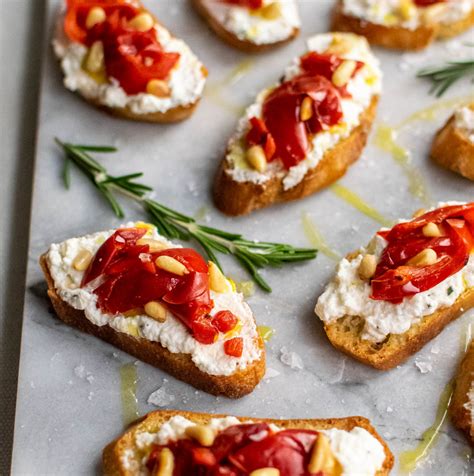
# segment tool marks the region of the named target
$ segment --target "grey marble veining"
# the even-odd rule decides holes
[[[61,180],[61,157],[52,140],[55,135],[72,142],[115,144],[120,150],[117,155],[104,157],[102,162],[115,174],[144,171],[144,180],[155,188],[157,198],[192,215],[206,206],[208,222],[215,226],[243,232],[248,237],[265,240],[279,240],[306,247],[308,243],[301,225],[302,213],[308,213],[330,245],[341,255],[366,243],[379,225],[327,190],[301,201],[271,208],[245,218],[231,219],[220,215],[212,205],[209,191],[211,179],[238,117],[207,93],[192,119],[181,124],[165,126],[132,123],[114,119],[94,109],[61,87],[61,75],[49,48],[45,49],[33,204],[12,474],[92,474],[100,471],[100,450],[123,430],[119,371],[121,366],[136,359],[104,343],[61,324],[51,312],[37,258],[52,242],[121,224],[85,180],[75,172],[70,192],[64,189]],[[440,393],[453,376],[461,354],[463,333],[474,317],[469,311],[414,357],[390,372],[380,372],[364,366],[332,349],[313,313],[314,302],[333,272],[335,263],[321,253],[316,261],[264,272],[274,291],[270,296],[259,291],[249,299],[259,324],[272,326],[277,331],[267,346],[267,365],[273,377],[265,379],[251,395],[237,401],[209,396],[141,362],[136,362],[138,377],[137,395],[140,414],[156,408],[146,403],[150,393],[161,387],[170,408],[271,417],[337,417],[357,414],[369,417],[396,454],[416,446],[424,430],[433,423]],[[401,54],[378,50],[385,75],[385,86],[377,121],[396,125],[409,115],[434,103],[427,92],[429,85],[415,78],[415,71],[421,66],[471,54],[461,43],[472,39],[472,33],[454,41],[433,46],[427,53]],[[389,155],[371,144],[341,182],[390,219],[409,215],[423,204],[409,193],[407,177]],[[286,47],[252,59],[252,67],[238,82],[221,90],[226,99],[244,107],[257,91],[277,78],[290,59],[303,51],[304,39],[312,33],[327,31],[331,1],[300,1],[304,26],[300,38]],[[227,47],[208,31],[186,2],[173,0],[151,1],[144,2],[177,34],[186,38],[210,70],[208,91],[247,56]],[[439,200],[473,200],[473,184],[432,164],[426,157],[433,134],[451,112],[441,109],[433,121],[418,121],[402,131],[400,141],[411,149],[414,166],[420,170],[434,203]],[[438,441],[415,475],[469,474],[469,448],[461,434],[448,422],[443,427]],[[304,364],[297,370],[284,365],[280,359],[282,347],[298,354]],[[456,85],[446,98],[455,98],[472,94],[472,87],[466,82]],[[228,273],[242,280],[247,277],[231,260],[223,260]],[[144,219],[140,210],[124,202],[128,219]],[[49,1],[48,34],[59,1]],[[433,370],[422,375],[414,361],[430,363]]]

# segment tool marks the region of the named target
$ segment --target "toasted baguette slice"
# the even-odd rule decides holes
[[[357,122],[347,127],[347,133],[343,133],[332,145],[319,145],[318,136],[327,132],[316,133],[312,139],[315,149],[322,147],[321,158],[314,166],[308,165],[303,174],[299,171],[293,176],[294,169],[299,169],[300,164],[287,170],[276,170],[271,168],[279,159],[267,165],[267,169],[257,175],[256,179],[248,174],[257,174],[247,163],[248,170],[243,168],[244,178],[238,178],[242,168],[235,157],[244,162],[248,145],[245,141],[245,136],[250,127],[248,122],[256,106],[260,105],[269,89],[257,97],[256,103],[249,107],[244,117],[240,120],[236,134],[230,139],[225,156],[221,162],[214,181],[213,195],[216,206],[224,213],[230,215],[242,215],[277,203],[300,199],[314,193],[334,182],[345,174],[349,166],[359,158],[366,143],[376,112],[378,101],[378,93],[373,93],[358,116]],[[344,60],[346,54],[352,58],[362,55],[361,61],[367,60],[367,72],[357,74],[371,74],[375,85],[370,87],[379,88],[380,75],[377,65],[377,60],[372,56],[365,38],[345,33],[328,33],[308,39],[308,51],[320,53],[332,52]],[[295,59],[289,69],[291,78],[299,59]],[[346,99],[358,108],[357,98]],[[306,159],[312,154],[314,150],[309,150]],[[292,180],[291,184],[287,182],[288,178]],[[333,134],[330,129],[326,134]],[[344,125],[344,116],[341,120]]]
[[[431,154],[432,159],[438,164],[459,174],[469,179],[474,181],[474,143],[469,140],[465,133],[456,126],[456,119],[454,114],[436,135],[432,145]],[[474,103],[468,107],[474,111]]]
[[[64,77],[64,84],[66,88],[78,94],[90,104],[116,117],[137,121],[156,123],[169,123],[181,121],[189,117],[196,108],[203,93],[207,71],[185,42],[176,38],[148,12],[142,6],[139,11],[148,13],[155,22],[153,28],[164,51],[168,53],[179,53],[180,57],[168,75],[162,82],[166,84],[166,89],[155,95],[143,92],[129,96],[116,80],[107,76],[103,59],[97,59],[102,62],[101,72],[88,72],[87,60],[92,49],[81,43],[71,40],[66,34],[64,27],[65,13],[61,12],[58,17],[53,44],[55,54],[60,62]],[[135,0],[131,5],[140,7],[139,1]]]
[[[123,463],[128,459],[139,460],[143,451],[136,445],[136,436],[142,433],[155,433],[159,431],[160,427],[172,417],[181,416],[197,424],[208,424],[212,418],[222,418],[228,416],[196,413],[184,411],[155,411],[147,415],[132,426],[121,436],[112,442],[104,449],[102,458],[104,474],[111,476],[131,476],[136,473]],[[274,424],[283,429],[325,430],[336,429],[350,431],[356,427],[361,427],[367,431],[380,442],[383,447],[386,456],[382,468],[377,472],[376,476],[388,475],[394,464],[394,458],[388,446],[366,418],[355,416],[346,418],[295,420],[281,420],[239,417],[240,422],[263,422]]]
[[[371,44],[378,45],[388,48],[403,50],[420,50],[426,48],[436,39],[447,39],[459,35],[474,25],[474,9],[465,17],[448,25],[437,22],[425,25],[421,25],[414,29],[410,29],[399,26],[388,26],[380,24],[372,23],[366,20],[345,14],[342,0],[340,0],[333,11],[332,28],[335,31],[342,31],[353,32],[365,36]]]
[[[97,337],[109,343],[147,363],[161,369],[180,380],[188,383],[201,390],[216,395],[223,395],[230,398],[239,398],[251,392],[262,378],[265,373],[265,349],[262,339],[257,333],[252,345],[256,346],[256,358],[252,360],[242,369],[236,364],[236,370],[231,373],[219,374],[211,374],[200,368],[194,363],[189,353],[172,352],[155,340],[149,340],[137,334],[125,332],[120,332],[108,325],[97,325],[86,317],[84,311],[73,307],[61,297],[51,272],[47,252],[40,259],[40,264],[45,276],[48,287],[48,295],[58,317],[67,324]]]
[[[299,33],[299,20],[296,18],[287,27],[288,32],[285,36],[273,41],[260,41],[252,36],[246,35],[237,36],[239,35],[225,25],[225,16],[231,8],[240,8],[230,5],[220,4],[214,0],[192,0],[192,3],[196,10],[203,18],[209,26],[219,37],[230,45],[242,51],[249,53],[259,53],[267,50],[287,43],[294,39]],[[279,8],[293,9],[293,5],[286,5]],[[251,17],[254,22],[259,18],[253,13]],[[271,21],[261,17],[260,21],[263,23]],[[295,14],[292,16],[297,17],[296,12],[298,7],[294,5]]]
[[[460,365],[455,382],[454,392],[450,406],[450,412],[453,423],[459,428],[465,432],[472,445],[474,446],[474,340],[472,340],[468,349]]]
[[[324,321],[324,328],[329,340],[334,347],[361,362],[380,370],[388,370],[395,367],[417,352],[428,342],[439,334],[450,323],[474,306],[474,287],[470,286],[463,288],[450,307],[440,307],[430,315],[426,315],[417,322],[411,324],[407,331],[400,333],[388,333],[384,340],[374,341],[363,337],[365,322],[363,317],[355,315],[346,315],[335,320],[329,319],[325,320],[321,317],[334,311],[330,308],[331,303],[338,302],[333,294],[340,286],[339,282],[333,281],[329,286],[336,286],[329,289],[319,298],[315,310],[316,315]],[[350,263],[366,254],[371,254],[373,249],[379,248],[378,253],[381,253],[380,244],[374,245],[372,241],[367,248],[350,254],[345,259]],[[360,292],[362,286],[370,286],[369,282],[362,278],[357,281],[352,281],[352,274],[349,279],[352,284],[351,292]],[[348,303],[358,302],[360,296],[356,298],[349,295]],[[349,267],[344,267],[344,273],[348,273]],[[388,310],[383,310],[385,315]],[[387,315],[384,319],[390,319]]]

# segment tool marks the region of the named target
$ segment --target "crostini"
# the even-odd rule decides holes
[[[436,135],[431,150],[431,157],[438,164],[474,181],[474,102],[468,106],[460,107]]]
[[[313,193],[335,181],[344,174],[349,166],[358,159],[365,145],[375,114],[381,86],[381,74],[377,60],[372,54],[365,38],[347,33],[329,33],[312,37],[307,41],[308,51],[300,57],[295,58],[285,72],[280,82],[262,91],[240,120],[235,133],[228,143],[227,150],[216,176],[214,187],[214,202],[220,210],[229,215],[241,215],[278,202],[298,199]]]
[[[368,246],[350,255],[339,263],[335,276],[318,300],[315,310],[316,314],[323,322],[326,333],[333,346],[360,361],[378,369],[386,370],[394,367],[416,352],[442,331],[444,327],[474,305],[474,202],[466,204],[444,204],[409,221],[402,221],[391,229],[382,229],[373,237]]]
[[[172,36],[137,0],[66,0],[65,10],[60,13],[53,42],[54,51],[61,64],[66,88],[77,93],[93,105],[117,116],[138,121],[165,123],[183,120],[192,113],[202,96],[207,73],[204,67],[185,42]]]
[[[300,24],[297,5],[295,0],[192,0],[193,5],[218,36],[234,47],[247,52],[260,52],[292,40],[298,35]]]
[[[149,414],[103,450],[103,466],[105,475],[129,476],[138,474],[168,476],[185,476],[201,474],[218,474],[234,476],[309,476],[313,475],[378,476],[388,475],[393,466],[394,458],[388,447],[366,418],[354,417],[333,419],[289,420],[276,420],[170,411],[157,411]]]
[[[263,342],[258,333],[252,311],[231,283],[212,262],[207,263],[195,250],[179,247],[161,237],[154,226],[132,222],[125,227],[67,240],[59,244],[53,244],[40,260],[48,285],[48,294],[59,318],[68,324],[94,335],[196,387],[213,394],[236,398],[251,392],[265,374],[265,354]]]
[[[338,0],[333,16],[332,29],[339,31],[349,31],[366,36],[370,43],[394,49],[409,50],[419,50],[425,48],[436,39],[446,39],[462,33],[474,25],[474,0]]]
[[[459,368],[455,383],[454,391],[450,406],[450,412],[453,423],[459,428],[465,432],[472,445],[474,446],[474,340],[472,340],[462,361]]]

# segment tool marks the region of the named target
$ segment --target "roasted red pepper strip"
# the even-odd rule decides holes
[[[255,10],[261,8],[263,5],[263,0],[221,0],[221,2],[230,4],[247,8]]]
[[[390,230],[378,233],[389,242],[383,252],[372,282],[372,299],[389,301],[395,303],[401,302],[404,298],[430,289],[462,269],[466,264],[474,248],[474,202],[464,205],[457,205],[444,207],[427,213],[409,222],[398,224]],[[429,248],[434,250],[439,258],[433,265],[417,266],[407,265],[408,261],[422,251]],[[443,233],[441,237],[426,237],[423,233],[423,227],[429,223],[433,223],[439,226]]]
[[[446,1],[444,0],[414,0],[414,2],[417,6],[422,7],[427,7],[438,3],[442,3]]]

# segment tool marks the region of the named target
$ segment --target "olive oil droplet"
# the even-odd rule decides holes
[[[140,416],[138,410],[138,404],[136,394],[138,376],[137,375],[137,368],[133,363],[124,365],[120,368],[121,388],[121,392],[122,412],[124,425],[127,426],[134,421]]]

